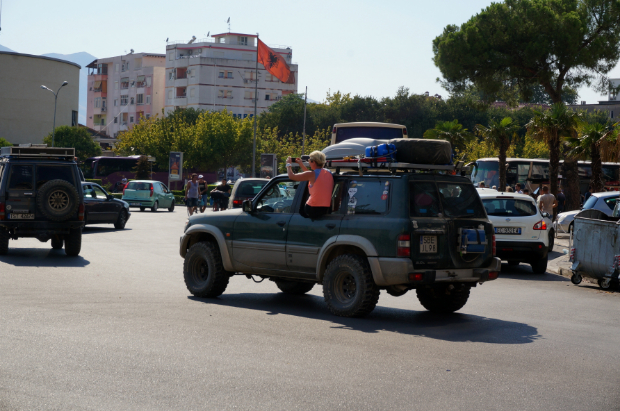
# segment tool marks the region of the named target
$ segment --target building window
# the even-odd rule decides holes
[[[169,61],[175,60],[174,59],[174,53],[170,53],[169,56]]]
[[[152,77],[148,76],[150,77],[146,77],[146,87],[151,87],[151,85]]]
[[[119,86],[119,82],[117,81],[115,81],[115,90],[118,90]]]
[[[115,71],[118,72],[119,72],[119,65],[117,62],[115,66]]]
[[[136,98],[132,97],[130,99],[130,105],[134,105],[135,103],[135,99]]]
[[[137,58],[135,59],[134,60],[134,70],[138,70],[142,68],[142,60],[141,58]]]
[[[168,98],[171,99],[173,98],[173,91],[171,90],[169,90],[168,94]]]
[[[238,36],[238,41],[239,45],[243,45],[247,46],[248,44],[248,37],[246,36]]]
[[[233,77],[233,73],[232,71],[228,71],[227,74],[227,78],[232,79]]]
[[[148,120],[149,118],[150,120],[150,114],[146,114],[145,118]]]
[[[118,105],[118,101],[119,100],[115,99],[113,101],[113,106],[117,106]]]
[[[610,118],[614,118],[614,111],[611,111],[610,114]]]
[[[101,104],[101,98],[98,97],[94,99],[94,106],[95,108],[99,108]]]
[[[78,124],[78,111],[72,110],[72,121],[71,125],[73,126],[77,126]]]
[[[118,117],[114,117],[114,123],[118,123]]]
[[[121,106],[126,106],[128,103],[128,95],[121,95],[121,97],[120,102]]]
[[[151,102],[151,97],[152,96],[148,95],[146,97],[146,103],[148,106]]]
[[[249,100],[254,99],[254,92],[252,91],[245,91],[244,95],[244,99]]]
[[[218,78],[224,78],[225,76],[225,71],[219,71]]]
[[[144,95],[142,94],[137,94],[136,97],[136,103],[137,105],[141,105],[144,104]]]
[[[195,97],[195,90],[196,89],[192,88],[190,90],[190,97]]]
[[[169,80],[173,80],[174,78],[174,72],[172,69],[168,74]]]
[[[122,78],[121,81],[121,89],[128,89],[129,87],[129,78]]]
[[[121,70],[122,72],[130,70],[129,69],[129,62],[127,61],[125,62],[123,62],[121,66]]]
[[[134,122],[134,117],[132,116],[129,117],[129,122],[132,123]]]

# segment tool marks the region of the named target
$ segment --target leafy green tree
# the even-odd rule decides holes
[[[476,125],[476,131],[481,138],[488,142],[498,150],[499,173],[499,188],[503,192],[507,185],[506,180],[506,163],[507,153],[512,143],[517,137],[517,131],[520,127],[518,124],[514,123],[512,117],[506,117],[499,121],[491,120],[488,127],[481,125]]]
[[[11,143],[5,139],[4,138],[0,138],[0,147],[8,147],[12,146],[12,143]]]
[[[549,168],[550,186],[551,193],[557,196],[558,188],[558,181],[560,154],[560,142],[566,138],[577,137],[578,130],[582,123],[581,114],[570,110],[562,103],[556,103],[548,110],[543,111],[535,110],[534,116],[526,126],[528,134],[536,140],[543,141],[548,145],[550,164]],[[568,196],[572,198],[580,198],[579,190],[577,184],[577,192],[569,185],[567,192]]]
[[[138,180],[146,180],[150,179],[151,173],[150,175],[151,165],[148,160],[148,156],[143,155],[138,158],[136,163],[136,167],[132,170],[136,173],[135,178]]]
[[[441,121],[436,124],[434,128],[426,131],[423,136],[424,138],[445,140],[450,142],[454,148],[461,150],[465,147],[466,143],[474,136],[461,124],[460,125],[457,119],[450,121]]]
[[[102,151],[100,145],[91,137],[86,129],[82,127],[60,126],[55,129],[54,144],[55,147],[64,147],[75,148],[75,153],[79,160],[82,161],[90,157],[101,155]],[[42,140],[50,147],[52,146],[52,135],[51,133]]]
[[[433,41],[434,63],[441,70],[447,90],[459,91],[472,84],[489,96],[496,96],[509,84],[513,84],[524,102],[531,99],[533,86],[541,85],[554,103],[561,103],[564,87],[577,88],[582,85],[590,85],[597,79],[599,92],[607,92],[610,83],[606,76],[616,65],[620,57],[620,0],[507,0],[501,3],[493,3],[460,26],[450,25]]]

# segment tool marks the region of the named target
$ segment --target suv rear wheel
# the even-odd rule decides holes
[[[0,228],[0,255],[5,255],[8,253],[9,243],[9,239],[10,239],[8,231],[2,228]]]
[[[366,258],[358,255],[348,254],[343,254],[332,260],[327,267],[323,280],[323,287],[324,297],[330,311],[336,315],[346,317],[362,317],[372,312],[378,302],[380,290],[374,282],[370,268]]]
[[[82,235],[82,231],[81,227],[76,229],[70,229],[69,233],[65,239],[65,253],[69,256],[78,256],[81,250]]]
[[[184,261],[184,279],[188,290],[195,296],[200,297],[213,298],[222,294],[225,290],[229,281],[229,274],[224,270],[219,249],[214,243],[208,242],[200,242],[191,246],[186,255]]]
[[[310,291],[311,291],[315,284],[315,283],[302,282],[294,281],[288,281],[282,280],[284,281],[275,281],[278,288],[283,292],[287,294],[297,295],[301,295],[305,294]]]
[[[460,309],[466,304],[470,293],[470,287],[466,285],[462,285],[461,287],[455,287],[451,289],[447,286],[438,286],[430,288],[419,288],[415,290],[419,301],[423,307],[432,312],[439,313],[451,313]]]
[[[64,221],[69,219],[76,213],[79,206],[79,194],[72,184],[64,180],[57,179],[46,182],[38,191],[36,201],[38,207],[42,214],[49,219],[55,221]]]

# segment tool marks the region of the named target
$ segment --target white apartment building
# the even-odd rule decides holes
[[[98,59],[87,65],[89,69],[87,99],[87,126],[111,137],[116,137],[120,132],[128,130],[140,121],[141,117],[148,118],[157,114],[161,114],[164,107],[165,63],[165,54],[135,53],[130,54],[108,58]]]
[[[254,114],[254,104],[256,99],[258,113],[262,112],[285,95],[297,92],[298,65],[292,63],[292,48],[284,46],[268,46],[281,55],[295,74],[295,84],[285,84],[267,72],[262,65],[258,64],[258,85],[256,81],[257,40],[255,35],[233,33],[212,35],[210,39],[192,40],[188,43],[172,42],[166,46],[166,66],[165,111],[166,115],[177,108],[192,107],[198,109],[214,111],[228,110],[236,117],[245,118]]]

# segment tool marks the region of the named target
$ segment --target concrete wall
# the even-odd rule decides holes
[[[68,85],[62,88],[58,94],[56,117],[56,127],[72,124],[72,111],[78,112],[79,106],[79,80],[80,66],[71,62],[50,58],[17,53],[0,52],[0,114],[0,136],[13,143],[42,143],[44,137],[52,132],[54,112],[54,95],[48,91],[41,89],[40,85],[45,85],[56,92],[64,80],[68,81]]]

